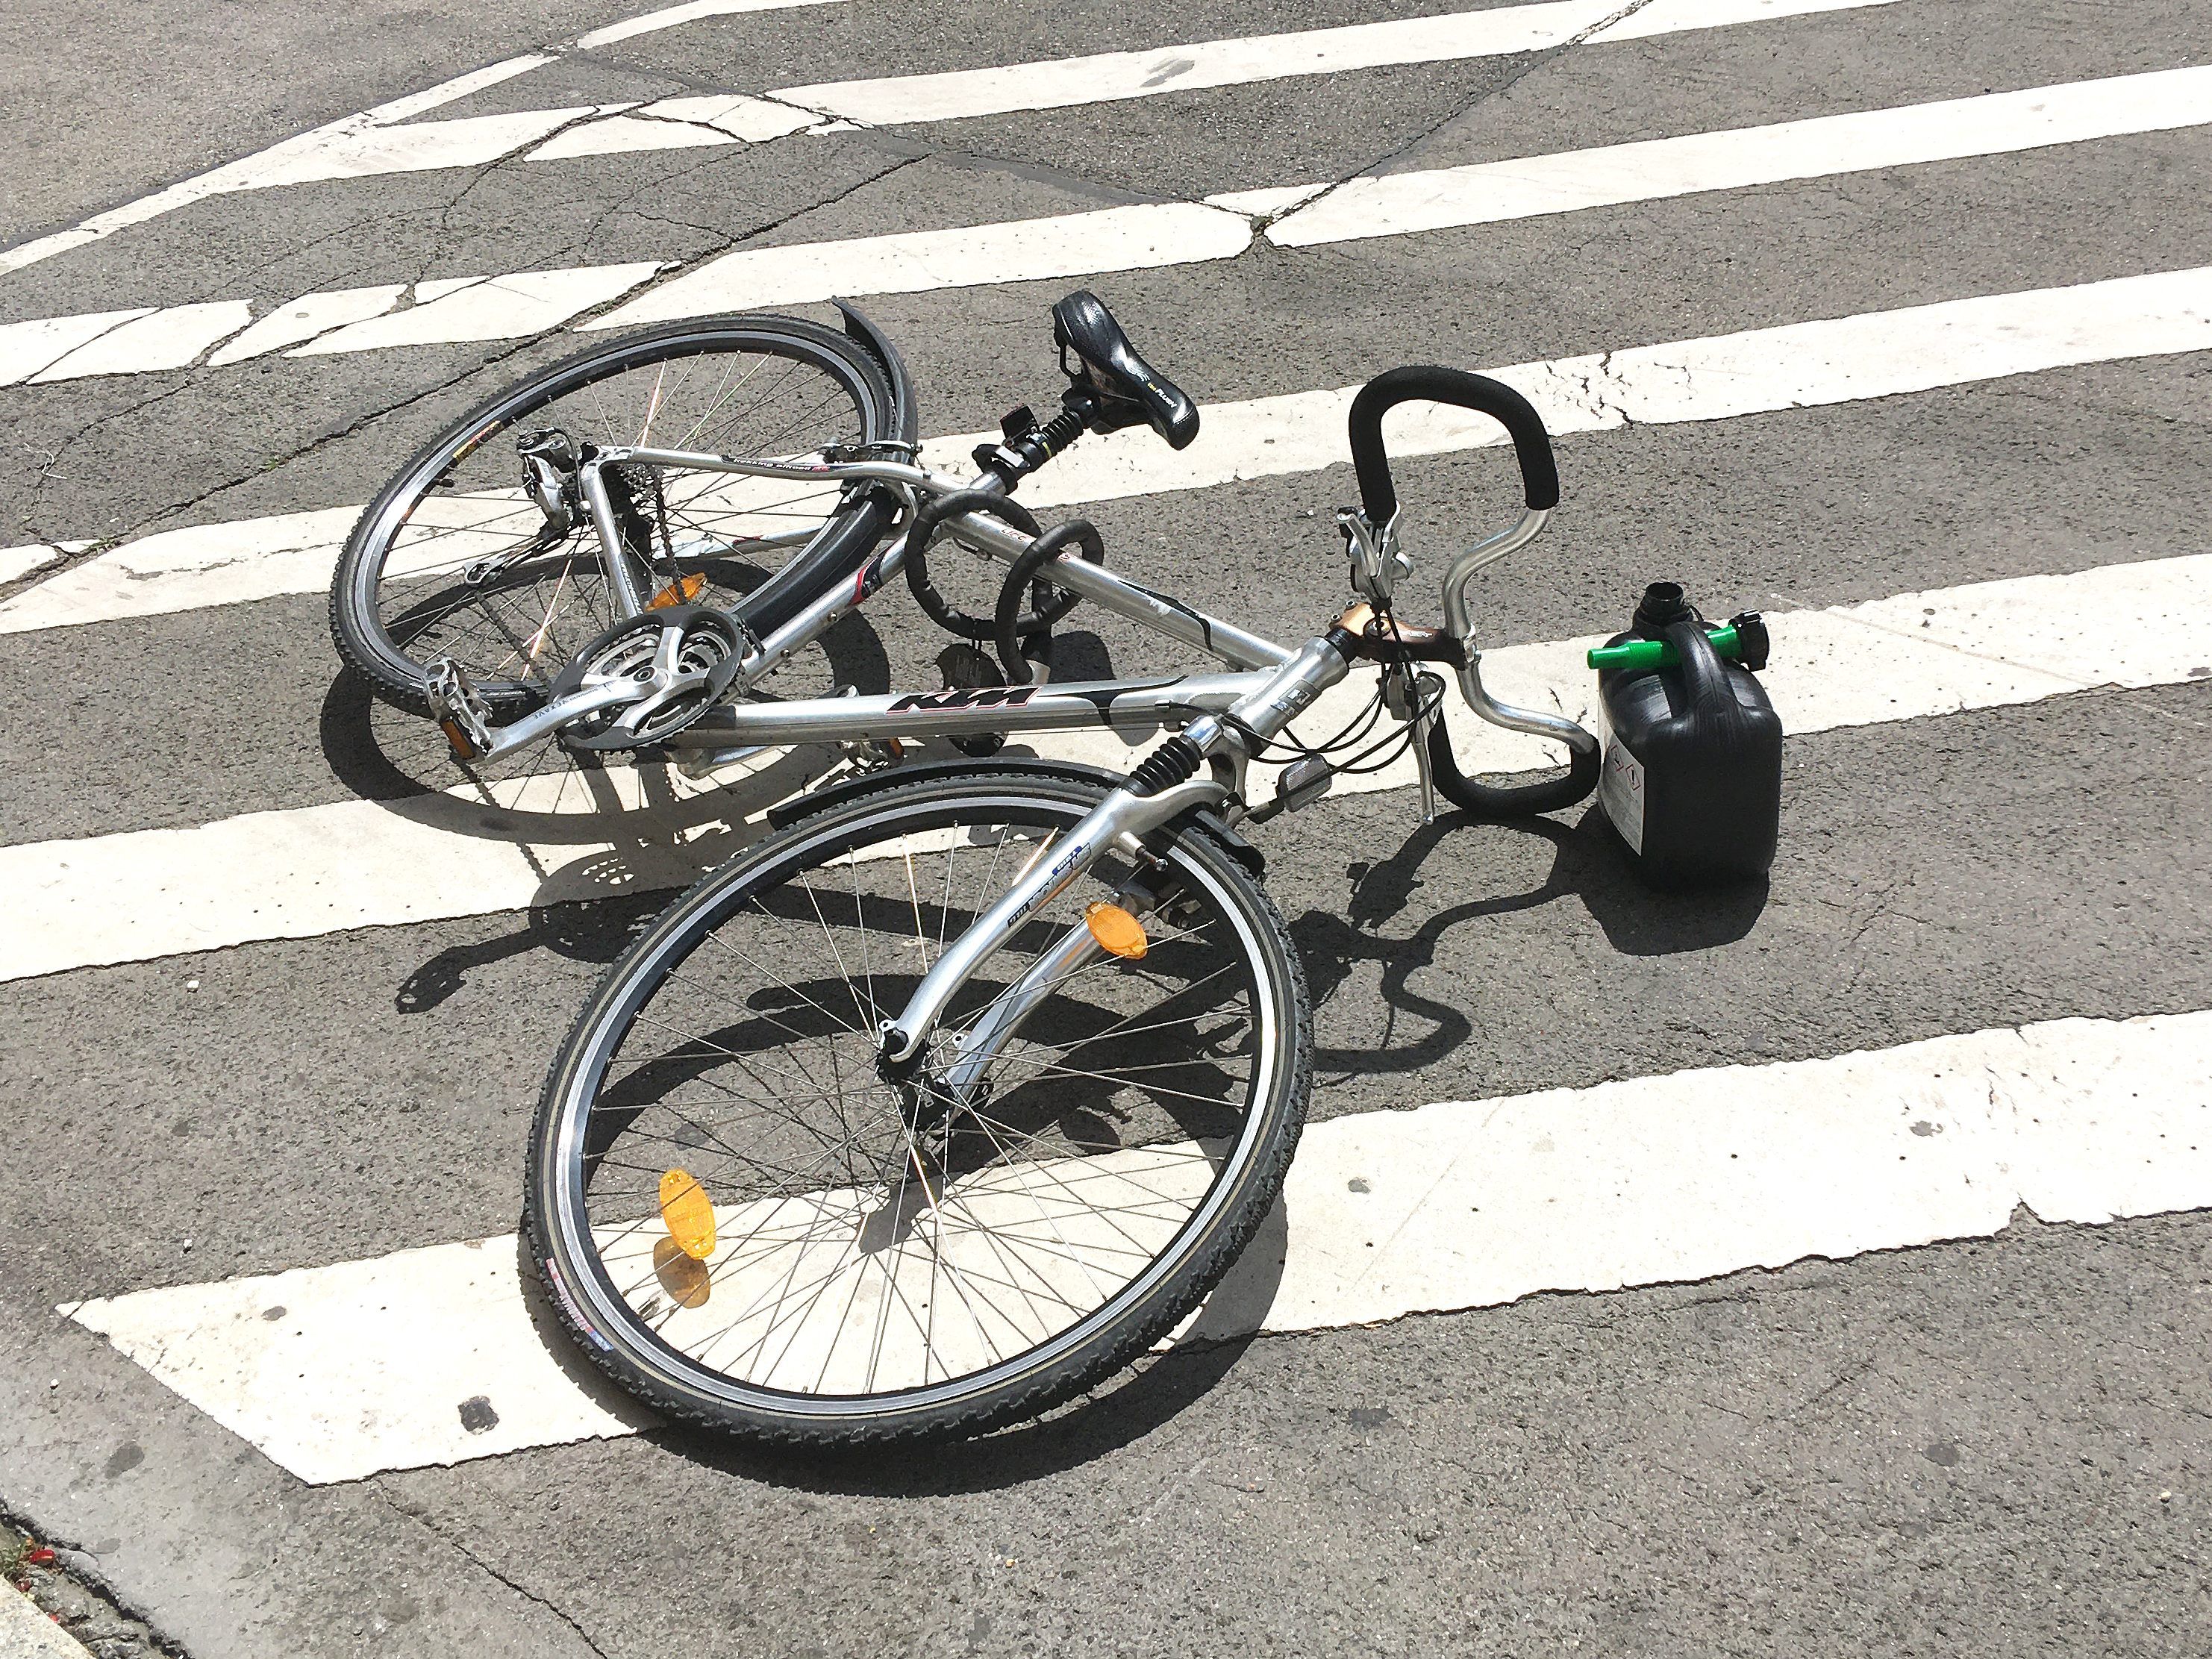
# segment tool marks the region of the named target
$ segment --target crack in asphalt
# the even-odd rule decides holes
[[[548,1597],[532,1590],[485,1560],[463,1540],[434,1521],[427,1512],[410,1506],[399,1498],[372,1486],[368,1489],[392,1510],[416,1522],[497,1583],[534,1604],[543,1607],[568,1627],[593,1655],[607,1659],[605,1652],[577,1619]]]
[[[133,322],[171,307],[118,307],[129,314],[122,315],[94,333],[71,343],[28,372],[17,377],[9,385],[27,386],[58,363]]]
[[[1368,176],[1415,152],[1446,127],[1469,116],[1484,105],[1503,97],[1561,55],[1588,41],[1592,36],[1622,21],[1653,3],[1655,0],[1629,0],[1628,3],[1555,46],[1528,53],[1526,63],[1500,82],[1380,157],[1292,205],[1267,215],[1253,216],[1259,231],[1279,220],[1322,202],[1357,179]]]
[[[451,238],[451,216],[483,182],[526,157],[526,153],[566,133],[603,118],[603,112],[596,106],[588,112],[570,118],[547,133],[518,143],[499,155],[470,168],[467,180],[438,208],[432,234],[435,246],[418,267],[409,289],[428,279],[428,270],[454,252]],[[413,308],[412,293],[403,295],[398,311]]]
[[[373,422],[447,391],[586,319],[679,278],[703,261],[745,246],[805,215],[826,208],[924,159],[1054,184],[1077,193],[1115,201],[1166,203],[1182,198],[1137,191],[1081,173],[1012,157],[935,143],[900,128],[877,127],[771,94],[743,92],[676,70],[655,69],[653,78],[696,93],[755,98],[827,121],[844,121],[861,142],[898,147],[900,157],[880,171],[735,238],[723,246],[679,261],[624,294],[516,342],[453,375],[356,417],[247,472],[240,473],[26,574],[19,588],[0,586],[0,597],[36,586],[270,471],[306,458]],[[1445,127],[1510,92],[1559,55],[1651,4],[1653,0],[1633,0],[1555,46],[1531,53],[1516,73],[1379,158],[1333,181],[1296,204],[1272,214],[1241,213],[1255,233],[1246,247],[1222,263],[1252,258],[1268,224],[1324,199],[1340,187],[1414,151]],[[619,113],[636,114],[639,104],[623,110],[605,112],[597,108],[471,169],[467,179],[437,209],[434,250],[420,264],[391,315],[413,308],[412,290],[452,250],[451,216],[482,183],[558,135]],[[611,219],[651,188],[713,167],[723,158],[718,145],[696,164],[629,191],[596,214],[584,231],[564,246],[563,253],[574,258]],[[157,398],[89,422],[62,442],[41,469],[32,497],[34,514],[61,457],[90,433],[162,399]],[[546,48],[555,58],[581,58],[635,75],[635,68],[586,48]],[[1625,410],[1607,402],[1585,375],[1583,392],[1594,407],[1610,410],[1624,426],[1633,425]],[[23,526],[30,540],[54,543],[74,538],[47,533],[27,514]],[[815,135],[809,128],[744,147],[757,149]],[[185,374],[224,343],[212,343]],[[1613,353],[1599,359],[1599,373],[1607,370]],[[702,125],[670,118],[646,116],[678,125]]]
[[[43,535],[36,527],[36,517],[48,483],[58,476],[66,481],[68,475],[55,471],[72,447],[88,434],[112,422],[131,418],[188,390],[193,382],[180,380],[160,392],[120,409],[111,410],[84,424],[55,447],[39,466],[29,493],[23,521],[33,542],[58,546],[64,538]],[[92,545],[40,567],[33,574],[41,580],[57,574],[90,555],[103,544],[95,541]],[[38,586],[38,582],[25,582],[26,586]]]
[[[78,1542],[69,1541],[0,1500],[0,1522],[54,1549],[60,1557],[64,1577],[89,1588],[95,1596],[142,1626],[155,1648],[176,1659],[189,1659],[185,1649],[150,1613],[120,1590],[100,1568],[99,1554]],[[0,1594],[14,1594],[6,1585],[0,1583]]]
[[[358,433],[374,422],[444,393],[591,317],[600,315],[636,295],[635,288],[574,315],[554,326],[519,338],[431,385],[357,415],[341,426],[322,431],[293,449],[211,485],[184,501],[170,503],[60,559],[40,565],[17,585],[0,585],[0,598],[30,589],[255,479],[307,458]],[[64,455],[88,434],[192,387],[190,369],[177,371],[181,378],[161,393],[88,422],[58,445],[41,466],[23,522],[27,540],[52,545],[65,538],[44,533],[35,519],[46,484]],[[657,281],[667,281],[808,214],[830,207],[921,159],[910,156],[752,228],[734,241],[672,264]],[[562,250],[572,254],[621,207],[618,201]],[[511,155],[479,170],[483,174],[514,162]],[[703,160],[692,172],[713,163]],[[481,175],[464,189],[473,189]]]

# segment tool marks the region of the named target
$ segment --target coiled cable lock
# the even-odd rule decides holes
[[[1071,544],[1077,545],[1081,557],[1092,563],[1103,562],[1103,538],[1087,520],[1069,520],[1046,532],[1026,507],[995,492],[972,489],[955,492],[928,502],[915,514],[906,537],[902,562],[908,585],[918,605],[939,627],[964,639],[996,645],[1009,683],[1025,683],[1035,678],[1029,654],[1043,635],[1046,653],[1041,659],[1048,671],[1049,629],[1073,609],[1081,596],[1036,578],[1036,572]],[[995,517],[1032,538],[1032,545],[1017,558],[1000,586],[994,616],[988,618],[966,611],[946,599],[929,579],[927,550],[947,520],[973,513]]]

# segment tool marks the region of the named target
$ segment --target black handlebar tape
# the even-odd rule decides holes
[[[1388,522],[1397,510],[1397,499],[1381,431],[1383,414],[1402,402],[1426,401],[1468,409],[1491,416],[1507,428],[1522,476],[1525,504],[1530,510],[1548,510],[1557,505],[1560,491],[1550,439],[1536,410],[1521,394],[1498,380],[1442,366],[1410,366],[1389,370],[1367,383],[1355,398],[1349,416],[1350,446],[1367,518],[1378,526]]]
[[[1428,749],[1437,791],[1462,811],[1484,821],[1513,820],[1573,806],[1593,793],[1599,781],[1601,751],[1594,742],[1588,750],[1571,747],[1568,772],[1558,777],[1521,785],[1491,785],[1467,776],[1459,769],[1441,710],[1429,731]]]

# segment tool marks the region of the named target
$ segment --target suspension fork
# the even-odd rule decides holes
[[[953,1056],[944,1069],[944,1091],[951,1101],[964,1105],[974,1102],[989,1068],[1001,1049],[1057,984],[1104,953],[1087,927],[1075,927],[1035,961],[1013,985],[1008,987],[955,1042]]]
[[[1072,927],[995,999],[957,1039],[943,1073],[945,1091],[951,1100],[963,1103],[974,1102],[988,1072],[1001,1049],[1057,986],[1106,952],[1087,926]],[[1113,893],[1111,902],[1138,915],[1155,913],[1171,904],[1179,890],[1164,866],[1139,847],[1134,850],[1145,865]]]
[[[896,1018],[885,1022],[879,1035],[879,1061],[887,1076],[902,1082],[916,1072],[927,1054],[928,1039],[957,992],[1018,932],[1107,854],[1196,808],[1221,805],[1229,793],[1227,785],[1207,777],[1192,778],[1146,795],[1126,786],[1112,791],[1025,870],[996,903],[946,948]],[[1021,1019],[1036,1007],[1057,977],[1081,962],[1084,945],[1097,950],[1087,929],[1079,927],[1034,963],[1000,1000],[1007,1012],[995,1012],[969,1034],[955,1061],[971,1084]]]
[[[1202,715],[1146,761],[1127,783],[1114,790],[1017,878],[1006,894],[940,955],[896,1018],[884,1022],[879,1036],[878,1066],[889,1080],[902,1084],[912,1079],[927,1060],[929,1038],[960,988],[1010,939],[1108,852],[1140,838],[1194,808],[1221,805],[1241,788],[1247,732],[1263,739],[1279,732],[1346,674],[1355,654],[1354,639],[1340,624],[1291,654],[1267,679],[1222,716]],[[1073,965],[1091,939],[1087,928],[1077,927],[1002,994],[1001,1001],[1019,1005],[1016,1018],[980,1021],[951,1062],[971,1086],[1018,1022],[1040,1002],[1056,975]],[[1178,746],[1185,765],[1147,781],[1144,775]]]

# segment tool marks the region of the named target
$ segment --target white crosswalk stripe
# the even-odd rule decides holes
[[[1437,229],[2020,150],[2212,123],[2212,68],[2191,68],[1611,146],[1566,154],[1357,178],[1269,226],[1267,234],[1278,246],[1299,246]]]
[[[349,801],[254,813],[200,826],[0,847],[0,880],[15,897],[0,924],[0,981],[282,938],[497,911],[684,884],[699,867],[682,835],[705,829],[717,850],[803,781],[771,767],[750,787],[720,778],[719,807],[702,825],[699,811],[606,845],[504,839],[477,787],[392,803]],[[2097,687],[2185,683],[2205,655],[2196,620],[2212,590],[2212,554],[1904,595],[1828,611],[1771,617],[1778,659],[1765,678],[1787,729],[1798,733],[2033,702]],[[1594,637],[1486,652],[1485,679],[1507,702],[1593,718],[1583,656]],[[544,834],[542,814],[606,810],[565,774],[493,789],[503,805]],[[1485,770],[1542,765],[1529,741],[1463,721],[1453,735],[1466,765]],[[1109,733],[1040,738],[1038,751],[1095,764],[1128,764],[1129,746]],[[1366,694],[1346,684],[1318,705],[1316,730],[1348,719]],[[1413,781],[1409,762],[1341,782],[1346,793],[1401,787]]]
[[[1346,270],[1406,310],[1405,361],[1431,358],[1418,320],[1494,281],[1468,262],[1515,239],[1571,268],[1593,237],[1669,225],[1660,203],[1709,197],[1714,258],[1792,275],[1754,319],[1716,304],[1511,339],[1499,355],[1620,338],[1613,349],[1483,368],[1538,406],[1577,489],[1612,490],[1667,427],[1814,445],[1884,410],[1894,432],[1975,387],[1985,456],[2008,442],[2002,411],[2063,402],[2079,477],[2107,458],[2194,500],[2177,466],[2212,339],[2212,264],[2170,208],[2212,125],[2212,70],[2112,13],[2095,52],[2039,40],[1968,66],[1890,64],[1862,96],[1778,68],[1816,27],[1950,41],[1938,0],[1547,0],[1240,34],[1096,19],[999,53],[957,15],[914,17],[921,72],[875,74],[863,45],[697,68],[714,21],[818,6],[825,31],[877,0],[691,0],[492,63],[0,252],[0,282],[181,211],[258,228],[315,201],[379,207],[418,174],[491,167],[526,201],[650,151],[696,151],[702,188],[809,173],[850,142],[990,169],[1071,110],[1109,135],[1177,96],[1199,111],[1321,103],[1371,73],[1505,58],[1521,126],[1398,148],[1340,132],[1271,162],[1276,135],[1145,202],[1064,167],[1005,161],[1016,190],[873,198],[824,172],[770,246],[660,241],[647,215],[602,240],[441,245],[435,264],[353,231],[347,259],[268,282],[234,258],[228,284],[47,287],[0,325],[0,397],[39,410],[185,392],[407,380],[422,347],[544,338],[830,297],[924,295],[978,356],[1001,351],[1009,285],[1157,270],[1158,291],[1255,314],[1309,292],[1316,330]],[[2085,1228],[2212,1207],[2212,1014],[2197,965],[2159,961],[2118,928],[2092,947],[2053,933],[2052,961],[2103,951],[2098,970],[1965,994],[1935,971],[1892,988],[1930,1003],[1905,1030],[1799,987],[1777,960],[1765,1064],[1704,1065],[1709,1009],[1686,994],[1655,1023],[1686,1034],[1663,1062],[1562,1073],[1503,1022],[1457,1057],[1495,1070],[1385,1079],[1316,1108],[1273,1220],[1182,1336],[1330,1332],[1508,1305],[1550,1291],[1612,1293],[1782,1266],[2003,1236],[2018,1212]],[[693,781],[656,764],[359,799],[263,758],[197,805],[120,766],[95,834],[34,821],[0,852],[0,973],[47,1042],[75,988],[216,971],[168,958],[257,951],[335,974],[453,921],[672,888],[745,842],[832,760],[812,752],[759,756]],[[240,1191],[179,1128],[175,1184],[126,1217],[80,1200],[84,1239],[38,1256],[35,1293],[301,1480],[320,1486],[638,1432],[654,1420],[552,1339],[515,1239],[446,1190],[385,1231],[357,1215],[335,1155],[280,1146],[241,1112],[222,1157],[287,1171],[265,1273],[138,1247]],[[1939,540],[1874,554],[1839,534],[1840,583],[1773,610],[1767,688],[1793,739],[1863,728],[1872,746],[1962,732],[1975,767],[2090,779],[2101,751],[2162,744],[2177,778],[2197,775],[2201,727],[2212,553],[2140,499],[2057,514],[1916,477],[1901,493],[1960,489],[1986,516],[1970,557]],[[143,647],[173,665],[208,639],[307,625],[373,479],[325,465],[249,496],[258,516],[84,540],[131,518],[56,453],[0,562],[0,634],[43,662]],[[1021,489],[1037,510],[1159,498],[1165,520],[1344,465],[1349,368],[1306,368],[1283,329],[1182,453],[1139,429],[1085,441]],[[2005,263],[1960,261],[1930,233],[1910,288],[1869,277],[1838,301],[1788,261],[1814,180],[1907,208],[2126,167],[2142,185],[2114,248],[2013,215]],[[2031,907],[2045,867],[2090,885],[2111,861],[2115,908],[2198,904],[2204,872],[2162,846],[2142,872],[2081,787],[2077,820],[2010,826],[2022,872],[1978,890]],[[164,1014],[124,1006],[82,1037],[131,1056],[112,1068],[40,1054],[34,1085],[80,1113],[140,1115],[251,1088],[251,1073],[209,1088],[157,1048]],[[1595,617],[1534,626],[1481,658],[1496,696],[1593,722]],[[1373,867],[1312,849],[1415,781],[1402,759],[1262,835],[1274,880],[1337,896]],[[1501,441],[1488,420],[1424,404],[1391,416],[1393,456],[1455,456]],[[1561,757],[1456,714],[1451,732],[1464,768],[1510,775]],[[1884,848],[1812,891],[1784,824],[1782,906],[1842,904]],[[1152,738],[1096,731],[1036,739],[1037,753],[1120,768]],[[253,664],[211,678],[197,725],[214,730],[264,690]],[[1510,988],[1607,970],[1602,924]],[[1796,502],[1778,479],[1772,519],[1789,534],[1850,518],[1850,502]],[[431,1139],[392,1131],[392,1168],[435,1181]],[[445,1027],[419,1069],[467,1072],[471,1043]],[[1702,552],[1655,538],[1653,574],[1699,577]],[[1311,715],[1316,730],[1349,715],[1372,687],[1346,684]],[[44,1179],[99,1192],[106,1148]],[[1302,574],[1262,630],[1304,634]],[[1655,294],[1695,294],[1709,272],[1653,269]],[[927,458],[952,465],[987,434],[931,435]],[[1455,904],[1434,884],[1404,899],[1414,923]],[[1915,924],[1972,938],[1991,918],[1939,914]],[[2041,553],[1980,556],[2033,521]],[[1923,223],[1896,207],[1886,258]],[[192,441],[145,439],[150,472]],[[20,688],[43,711],[69,687]]]
[[[2088,1224],[2212,1204],[2212,1012],[2120,1021],[2073,1019],[1766,1066],[1688,1071],[1578,1089],[1335,1118],[1308,1128],[1285,1193],[1285,1242],[1266,1231],[1197,1318],[1200,1337],[1323,1329],[1502,1304],[1545,1291],[1601,1291],[1996,1233],[2023,1203],[2046,1221]],[[314,1484],[637,1431],[651,1415],[551,1358],[536,1336],[510,1237],[443,1244],[265,1276],[145,1291],[64,1309],[301,1479]],[[458,1407],[472,1398],[491,1401],[497,1422],[473,1433]]]
[[[973,227],[732,252],[583,326],[615,328],[731,310],[825,300],[833,297],[915,292],[1201,263],[1236,257],[1250,245],[1253,227],[1243,216],[1200,204],[1158,204]]]
[[[1607,0],[1543,0],[1537,3],[1279,34],[939,74],[783,88],[772,95],[804,106],[876,125],[907,125],[1112,101],[1300,76],[1538,51],[1570,43],[1591,45],[1885,3],[1896,0],[1662,0],[1632,9]]]

